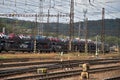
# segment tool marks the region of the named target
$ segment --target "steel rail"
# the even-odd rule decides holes
[[[36,60],[34,58],[28,58],[28,59],[23,58],[23,59],[18,59],[19,60],[15,59],[15,60],[13,59],[13,60],[10,59],[7,59],[7,60],[10,60],[10,62],[14,60],[14,61],[17,61],[17,63],[15,62],[15,63],[8,63],[8,64],[7,63],[2,63],[0,64],[0,68],[5,68],[5,67],[15,67],[15,66],[28,66],[28,65],[38,65],[38,64],[53,64],[53,63],[56,64],[56,63],[61,63],[61,61],[60,60],[56,60],[56,61],[40,62],[38,61],[36,62],[34,61],[34,62],[26,62],[30,60]],[[74,63],[77,62],[78,63],[78,62],[107,61],[107,60],[120,60],[120,58],[117,58],[118,59],[64,60],[64,61],[62,61],[62,63],[70,62],[70,63]],[[39,58],[38,60],[40,60]],[[2,61],[0,60],[0,61]],[[20,62],[18,63],[18,62]],[[3,60],[4,61],[4,60]]]
[[[120,76],[116,76],[118,77],[114,77],[105,79],[103,80],[120,80]]]
[[[70,62],[62,63],[61,61],[61,63],[46,65],[42,66],[40,65],[32,66],[25,68],[17,68],[13,69],[1,70],[0,73],[0,77],[2,77],[11,76],[12,74],[12,76],[18,74],[23,74],[25,71],[25,73],[32,72],[36,72],[38,68],[47,68],[49,70],[61,69],[66,68],[72,68],[82,66],[83,62],[75,63],[68,63]],[[104,61],[100,62],[97,62],[93,61],[95,62],[90,62],[89,61],[90,65],[94,65],[107,64],[116,63],[120,62],[120,61],[108,61],[102,62]]]
[[[62,78],[67,77],[75,76],[76,75],[77,76],[78,74],[79,76],[82,71],[83,70],[81,70],[73,70],[69,71],[57,72],[53,73],[41,74],[32,75],[30,76],[18,77],[8,78],[5,80],[21,80],[25,79],[23,80],[28,79],[33,79],[46,80],[53,80]],[[91,73],[95,73],[107,71],[116,70],[120,69],[120,66],[111,66],[111,67],[97,68],[90,69],[89,72],[89,73],[93,74]]]
[[[8,59],[0,59],[0,63],[8,63],[12,62],[10,63],[15,62],[24,62],[36,60],[59,60],[59,58],[11,58],[13,59],[10,58]]]

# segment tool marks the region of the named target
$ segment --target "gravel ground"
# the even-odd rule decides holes
[[[116,70],[112,71],[108,71],[103,73],[104,72],[100,73],[90,74],[90,79],[88,80],[103,80],[107,78],[115,77],[116,75],[116,77],[119,76],[120,76],[120,70]],[[60,80],[80,80],[80,76],[75,76],[77,77],[74,77],[62,79]]]
[[[82,55],[82,54],[79,56],[77,56],[77,54],[72,55],[74,54],[65,54],[65,55],[61,57],[60,55],[54,54],[48,54],[50,55],[46,54],[2,54],[1,56],[0,54],[0,58],[4,58],[2,59],[7,58],[34,58],[32,57],[37,58],[42,58],[40,57],[44,58],[42,57],[47,58],[51,58],[51,57],[56,59],[57,57],[57,59],[60,58],[60,59],[63,58],[64,60],[68,60],[68,56],[70,56],[69,59],[72,59],[70,60],[75,59],[93,59],[97,57],[90,55],[86,56],[88,55]],[[117,76],[120,76],[120,70],[115,70],[113,71],[108,71],[103,73],[103,72],[100,73],[90,74],[90,79],[88,80],[103,80],[103,79]],[[109,58],[110,56],[110,58],[118,56],[120,54],[107,54],[105,55],[101,55],[98,57],[103,58],[107,58],[105,57]],[[62,80],[80,80],[80,76],[81,75],[69,78],[61,79]],[[114,65],[115,64],[111,64],[109,65],[105,66],[107,65],[103,65],[91,66],[92,68],[101,67],[105,67]],[[120,63],[118,63],[115,65],[120,65]],[[29,75],[31,75],[30,73]]]
[[[113,70],[111,71],[102,72],[91,74],[90,75],[90,79],[88,80],[103,80],[107,78],[110,78],[120,76],[120,70]],[[116,63],[116,64],[102,65],[92,66],[92,68],[102,67],[106,67],[111,66],[120,65],[120,63]],[[61,79],[62,80],[80,80],[80,76],[81,75],[69,78]]]

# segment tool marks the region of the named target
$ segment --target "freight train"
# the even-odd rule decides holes
[[[68,52],[69,50],[68,46],[69,44],[69,39],[60,39],[51,37],[37,36],[36,37],[30,36],[16,35],[12,33],[13,34],[1,36],[0,34],[0,52],[3,51],[14,51],[29,52],[33,52],[35,48],[36,52],[41,52],[39,53],[46,52]],[[81,52],[85,52],[85,41],[77,40],[76,39],[72,41],[71,46],[72,44],[71,49],[71,51],[76,52],[74,51]],[[88,41],[88,52],[93,53],[95,53],[96,49],[96,43],[93,41]],[[103,51],[108,52],[109,52],[109,47],[105,45],[105,50]],[[98,44],[97,48],[101,49],[100,48],[101,44]],[[36,42],[36,45],[34,45],[34,42]]]

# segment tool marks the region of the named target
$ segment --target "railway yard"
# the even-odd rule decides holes
[[[1,54],[0,65],[0,80],[80,80],[80,75],[82,71],[82,64],[87,63],[91,64],[90,65],[90,68],[88,72],[89,72],[89,79],[87,80],[119,80],[120,78],[119,73],[120,75],[120,61],[119,54],[116,53],[112,54],[111,53],[109,54],[102,55],[102,54],[99,56],[98,57],[90,55],[80,55],[78,56],[74,54],[74,56],[72,53],[68,54],[60,55],[54,53],[40,54],[29,54],[21,53],[23,54],[16,53],[18,54]],[[18,56],[20,57],[17,57]]]
[[[0,58],[0,80],[120,80],[120,0],[0,0]]]

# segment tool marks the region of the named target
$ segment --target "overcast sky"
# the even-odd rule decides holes
[[[43,9],[41,8],[40,10],[40,5],[42,5],[42,3],[40,3],[40,0],[0,0],[0,13],[23,13],[21,14],[28,13],[38,13],[38,14],[43,11],[43,14],[47,14],[49,8],[50,12],[50,14],[58,14],[58,12],[61,14],[69,14],[70,10],[70,0],[43,0]],[[89,3],[89,0],[74,0],[75,2],[74,6],[75,4],[74,10],[75,16],[74,20],[75,22],[82,21],[83,21],[84,17],[83,18],[84,13],[82,13],[86,10],[87,10],[86,17],[90,20],[96,20],[101,19],[102,15],[101,14],[102,8],[105,8],[105,18],[107,19],[111,19],[120,18],[120,0],[91,0]],[[61,22],[69,22],[69,17],[66,17],[62,18],[61,16],[60,21]],[[35,20],[35,18],[34,18],[14,17],[15,18],[29,20]],[[50,22],[56,22],[57,20],[57,18],[56,17],[52,18],[54,17],[50,18]],[[47,18],[45,16],[43,19],[44,22],[47,22]]]

